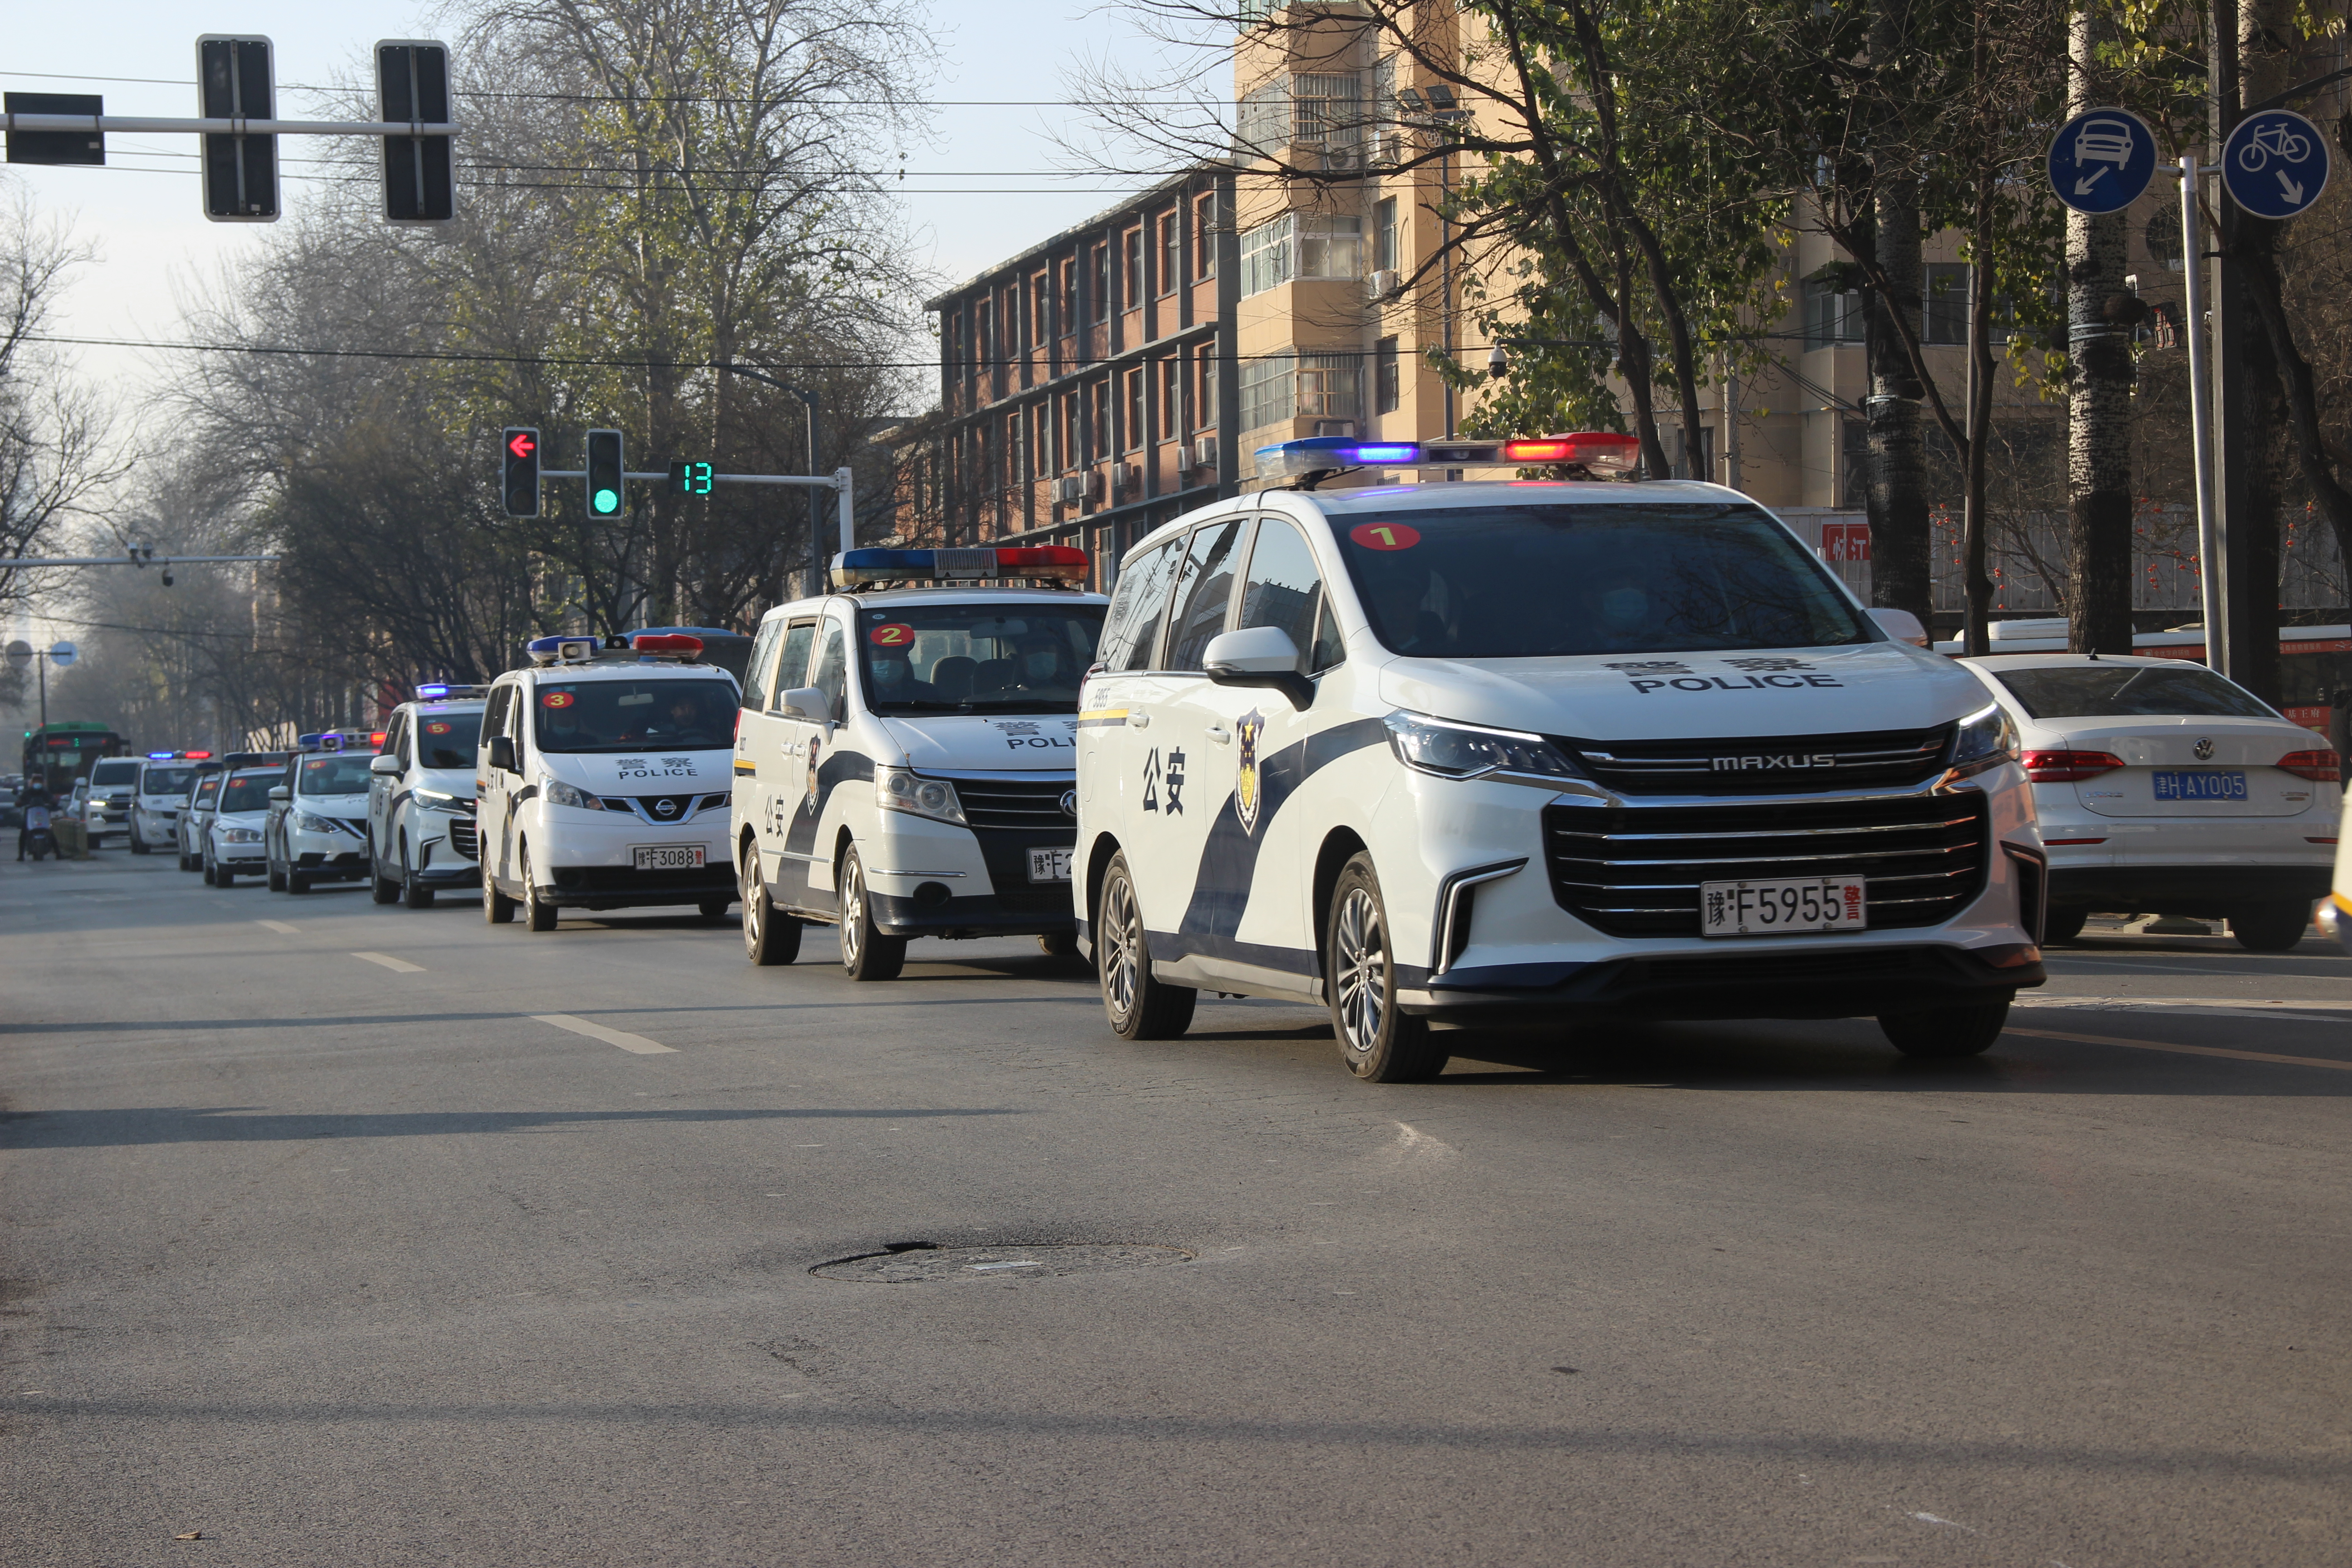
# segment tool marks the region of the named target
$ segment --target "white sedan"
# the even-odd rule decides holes
[[[2051,870],[2045,942],[2070,942],[2093,910],[2226,919],[2240,944],[2257,952],[2288,952],[2306,934],[2314,900],[2326,894],[2337,844],[2339,758],[2314,734],[2203,666],[2175,659],[2096,655],[2034,654],[1959,660],[1983,681],[2016,721]]]

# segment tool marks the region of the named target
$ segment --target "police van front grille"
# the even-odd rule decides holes
[[[1018,780],[966,778],[950,774],[940,774],[954,784],[968,824],[974,827],[1074,828],[1074,816],[1063,809],[1063,798],[1074,789],[1074,774],[1061,773]]]
[[[1866,881],[1867,925],[1874,929],[1932,926],[1953,917],[1982,889],[1989,837],[1983,796],[1969,793],[1850,800],[1655,807],[1548,806],[1542,814],[1547,865],[1556,900],[1564,910],[1606,934],[1623,937],[1699,935],[1699,884],[1709,881],[1859,875]]]
[[[1814,735],[1615,742],[1556,738],[1595,780],[1626,795],[1769,794],[1911,785],[1925,781],[1940,767],[1953,731],[1947,725],[1923,730]]]
[[[448,842],[457,853],[470,860],[479,860],[478,830],[477,819],[470,817],[453,818],[448,830]]]

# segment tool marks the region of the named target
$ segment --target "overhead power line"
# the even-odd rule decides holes
[[[796,102],[825,108],[909,108],[989,107],[1118,108],[1150,105],[1153,100],[1036,100],[815,99],[793,100],[680,94],[618,94],[452,89],[452,98],[582,102],[699,103],[729,105],[759,102],[780,104]],[[0,70],[0,78],[34,79],[144,84],[193,87],[198,84],[192,79],[157,79]],[[280,83],[280,90],[328,93],[353,89],[297,83]],[[1220,100],[1171,98],[1159,102],[1175,106]]]

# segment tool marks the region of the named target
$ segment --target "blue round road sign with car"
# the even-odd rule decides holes
[[[2245,116],[2225,142],[2221,170],[2224,184],[2238,206],[2255,216],[2276,220],[2295,217],[2317,201],[2331,172],[2326,136],[2311,120],[2290,110],[2264,110]]]
[[[2144,195],[2153,177],[2157,162],[2157,143],[2152,131],[2134,114],[2120,109],[2096,109],[2078,115],[2059,131],[2047,153],[2047,171],[2055,195],[2068,206],[2094,216],[2120,212]]]

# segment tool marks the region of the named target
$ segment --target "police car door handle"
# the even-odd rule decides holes
[[[1149,728],[1150,723],[1150,713],[1137,710],[1130,713],[1128,722],[1130,727],[1138,729]]]
[[[1231,732],[1223,726],[1212,724],[1206,730],[1205,734],[1210,741],[1219,743],[1230,743],[1232,737]]]

